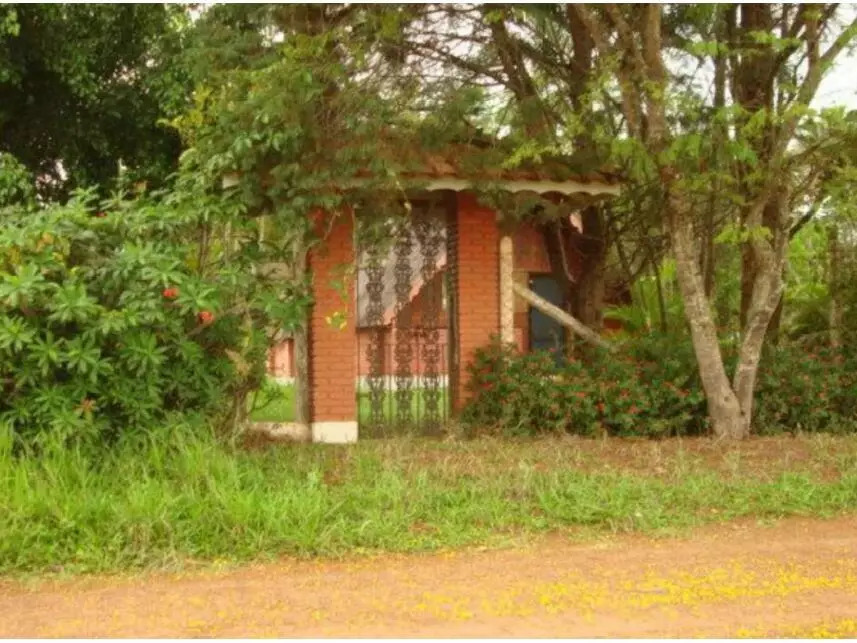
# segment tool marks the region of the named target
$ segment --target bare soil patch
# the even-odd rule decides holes
[[[719,475],[770,480],[784,473],[806,473],[823,480],[835,480],[843,473],[857,470],[857,437],[825,434],[757,437],[739,442],[718,440],[710,437],[689,437],[658,440],[639,438],[586,438],[570,436],[514,440],[483,438],[466,441],[436,441],[421,439],[362,444],[387,462],[402,465],[415,471],[438,471],[454,476],[481,476],[524,464],[539,472],[572,468],[586,473],[615,472],[663,478],[675,478],[691,473],[708,472]],[[329,461],[332,479],[344,478],[354,455],[353,450],[332,454]],[[290,448],[279,445],[270,448]]]
[[[388,555],[333,561],[286,561],[217,572],[52,580],[25,584],[10,581],[0,584],[0,637],[317,637],[330,636],[391,637],[515,637],[640,636],[657,637],[732,636],[857,635],[857,516],[828,520],[789,519],[767,526],[750,521],[700,528],[689,538],[675,539],[622,536],[581,544],[556,536],[539,539],[524,547],[508,550],[450,552],[430,555]]]

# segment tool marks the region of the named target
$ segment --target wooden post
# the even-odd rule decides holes
[[[513,286],[514,252],[512,236],[507,234],[501,237],[499,244],[499,278],[500,300],[500,335],[503,345],[515,344],[514,323],[514,293]]]

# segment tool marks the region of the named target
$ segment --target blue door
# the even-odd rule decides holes
[[[565,330],[558,322],[535,308],[529,307],[529,343],[531,351],[543,350],[551,352],[558,364],[563,362],[565,358],[564,346]],[[530,278],[529,286],[532,291],[557,306],[564,309],[564,299],[561,288],[554,277],[550,275],[537,275]]]

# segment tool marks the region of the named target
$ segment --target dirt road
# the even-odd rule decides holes
[[[403,637],[750,636],[857,636],[857,516],[827,521],[787,520],[767,527],[752,523],[730,524],[698,530],[692,538],[654,540],[633,535],[580,544],[556,536],[513,550],[363,558],[342,562],[286,562],[219,572],[42,582],[28,586],[9,581],[0,584],[0,637],[253,637],[340,636]]]

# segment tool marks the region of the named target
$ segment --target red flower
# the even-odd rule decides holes
[[[605,410],[605,407],[602,401],[597,404],[597,408],[599,412],[603,414]]]
[[[106,217],[106,213],[102,211],[98,211],[100,212],[96,212],[94,216],[100,218]]]
[[[198,316],[199,321],[204,325],[210,324],[214,319],[214,315],[211,311],[204,310],[199,313]]]
[[[586,393],[583,391],[578,391],[575,393],[578,398],[583,399],[586,397]]]
[[[163,290],[162,294],[165,299],[173,300],[177,298],[179,294],[179,288],[171,287]]]

